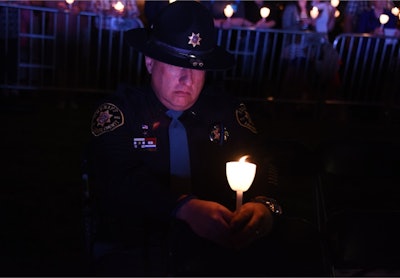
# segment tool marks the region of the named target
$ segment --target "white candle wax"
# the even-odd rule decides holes
[[[247,191],[251,185],[254,179],[256,171],[256,165],[252,163],[246,162],[244,161],[246,157],[242,157],[239,161],[226,162],[226,174],[228,182],[232,190],[236,191],[237,197],[236,208],[239,209],[242,203],[243,192]]]

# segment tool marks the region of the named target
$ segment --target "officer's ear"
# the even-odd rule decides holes
[[[151,74],[152,72],[153,65],[154,63],[154,59],[151,58],[147,56],[145,56],[145,63],[148,73]]]

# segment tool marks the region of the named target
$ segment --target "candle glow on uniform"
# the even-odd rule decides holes
[[[226,162],[226,174],[228,182],[232,190],[236,191],[236,209],[240,208],[242,204],[243,192],[247,191],[250,187],[255,177],[256,169],[256,165],[245,161],[248,156],[243,156],[237,161]]]

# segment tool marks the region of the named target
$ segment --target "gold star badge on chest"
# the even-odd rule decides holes
[[[192,32],[191,36],[188,36],[189,40],[188,44],[190,44],[194,47],[197,47],[195,46],[200,45],[200,41],[203,39],[200,37],[200,33],[195,34],[195,33]]]

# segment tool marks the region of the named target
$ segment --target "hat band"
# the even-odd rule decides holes
[[[200,68],[204,66],[204,64],[203,60],[199,57],[197,56],[205,55],[210,53],[215,49],[213,49],[206,51],[193,51],[175,47],[160,41],[153,37],[148,42],[153,43],[163,48],[169,54],[179,58],[184,58],[188,59],[192,66],[195,67],[200,67]]]

